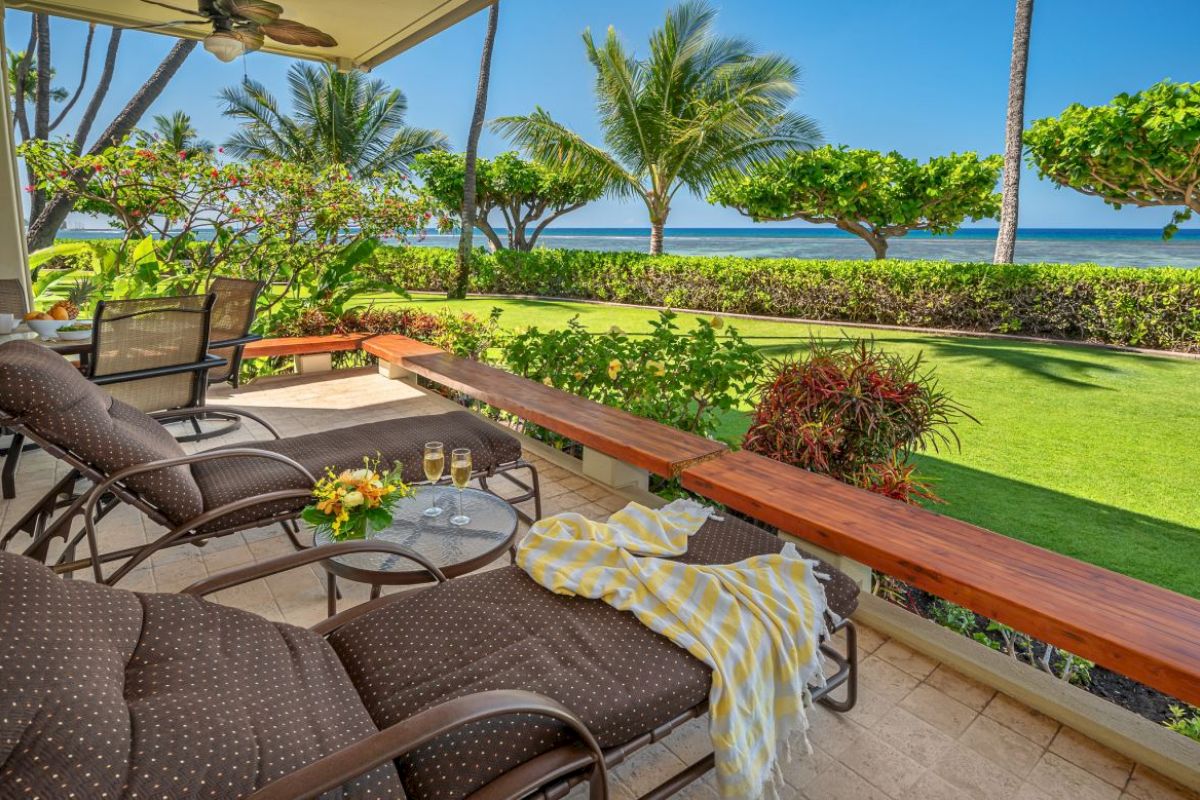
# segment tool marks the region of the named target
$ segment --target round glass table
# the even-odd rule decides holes
[[[392,526],[373,533],[368,538],[388,541],[419,553],[440,569],[447,578],[469,573],[491,562],[507,549],[513,552],[518,525],[516,510],[506,501],[493,493],[470,488],[462,490],[462,511],[471,521],[463,526],[451,525],[449,521],[458,511],[458,490],[448,485],[418,486],[413,496],[402,499],[394,508]],[[378,598],[383,585],[409,585],[431,581],[431,575],[414,562],[392,553],[351,553],[320,562],[327,573],[327,598],[329,615],[336,614],[336,577],[372,585],[371,599]],[[314,534],[314,547],[334,542],[326,531]],[[423,515],[435,498],[443,512],[434,518]]]

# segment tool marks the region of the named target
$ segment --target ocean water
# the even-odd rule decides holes
[[[1025,263],[1093,263],[1111,266],[1151,267],[1155,266],[1200,267],[1200,229],[1181,230],[1171,241],[1163,241],[1160,229],[1066,229],[1032,228],[1019,231],[1015,260]],[[668,228],[663,245],[668,253],[687,255],[727,255],[747,257],[785,257],[827,259],[869,259],[873,255],[866,242],[836,229],[758,227],[754,228]],[[994,229],[971,228],[949,236],[933,236],[919,231],[892,241],[888,250],[891,258],[991,262],[996,233]],[[649,228],[549,228],[538,240],[538,247],[610,251],[644,251],[648,248]],[[432,233],[411,242],[420,246],[455,247],[458,236]],[[112,229],[94,230],[63,230],[61,238],[108,238],[118,236]],[[484,243],[483,234],[477,234],[477,242]]]
[[[1153,266],[1200,267],[1200,230],[1184,230],[1168,241],[1162,241],[1160,229],[1022,229],[1018,237],[1015,260],[1024,263],[1093,263],[1111,266]],[[835,229],[737,228],[668,228],[664,238],[665,252],[683,255],[727,255],[747,257],[785,257],[826,259],[870,259],[873,253],[863,240]],[[964,229],[951,236],[933,236],[919,231],[891,241],[888,255],[893,258],[991,262],[996,233],[995,229]],[[538,239],[538,247],[611,251],[646,251],[650,229],[612,228],[550,228]],[[458,236],[432,234],[416,244],[431,246],[456,246]]]

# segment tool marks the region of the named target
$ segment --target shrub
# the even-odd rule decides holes
[[[1200,743],[1200,709],[1193,707],[1186,708],[1173,704],[1170,708],[1171,717],[1164,724],[1168,728]]]
[[[514,334],[502,344],[502,365],[516,374],[701,436],[714,436],[721,412],[735,408],[752,386],[762,360],[753,346],[746,343],[733,328],[725,328],[721,318],[698,322],[690,332],[681,333],[671,312],[663,312],[651,325],[651,334],[633,338],[617,328],[594,334],[573,318],[566,329],[544,332],[535,328]]]
[[[844,344],[830,344],[814,341],[804,358],[775,362],[759,386],[759,398],[743,443],[745,449],[905,502],[938,499],[917,475],[911,457],[915,450],[958,442],[952,424],[967,413],[946,396],[930,373],[922,372],[921,356],[908,359],[880,350],[872,340],[851,340]]]
[[[360,333],[377,334],[400,334],[431,344],[460,356],[482,360],[498,335],[499,309],[494,309],[485,321],[472,314],[454,314],[445,309],[436,314],[414,309],[380,309],[368,307],[347,311],[337,317],[320,308],[306,309],[293,319],[271,331],[271,336],[311,336]]]
[[[505,251],[473,258],[473,292],[565,297],[805,319],[1006,333],[1200,353],[1200,270],[1165,268],[1141,269],[1089,265],[956,263],[923,261],[851,261],[685,256],[543,249],[527,253]],[[387,280],[411,290],[445,290],[453,273],[454,256],[450,250],[423,248],[381,248],[376,259]]]

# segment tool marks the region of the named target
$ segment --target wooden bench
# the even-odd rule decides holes
[[[243,358],[283,357],[288,356],[311,355],[356,350],[360,349],[363,341],[370,338],[370,334],[335,334],[322,336],[266,338],[246,345],[243,352]]]
[[[257,344],[266,354],[313,353],[320,350],[294,350],[334,344],[339,349],[360,348],[399,368],[470,395],[579,442],[602,453],[664,477],[681,477],[683,487],[890,575],[1193,704],[1200,705],[1200,602],[1071,558],[744,451],[728,452],[725,446],[434,348],[401,335],[362,336],[355,344],[347,337],[313,337],[276,346],[270,339]]]
[[[727,449],[724,444],[698,436],[547,386],[481,363],[460,358],[402,336],[384,335],[369,339],[362,344],[365,351],[423,377],[469,395],[629,464],[664,477],[676,477],[686,466],[722,453]]]
[[[737,451],[683,470],[682,486],[827,549],[859,561],[920,588],[1194,704],[1200,705],[1200,601],[914,506],[907,505],[746,451]]]

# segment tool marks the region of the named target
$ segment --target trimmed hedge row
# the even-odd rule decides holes
[[[953,263],[925,261],[849,261],[691,256],[650,256],[642,253],[554,250],[479,254],[473,267],[472,290],[483,293],[539,295],[796,318],[1006,333],[1200,353],[1200,269],[1103,267],[1094,265]],[[393,282],[413,290],[445,290],[453,273],[454,251],[439,248],[393,247],[379,251],[378,266]]]

